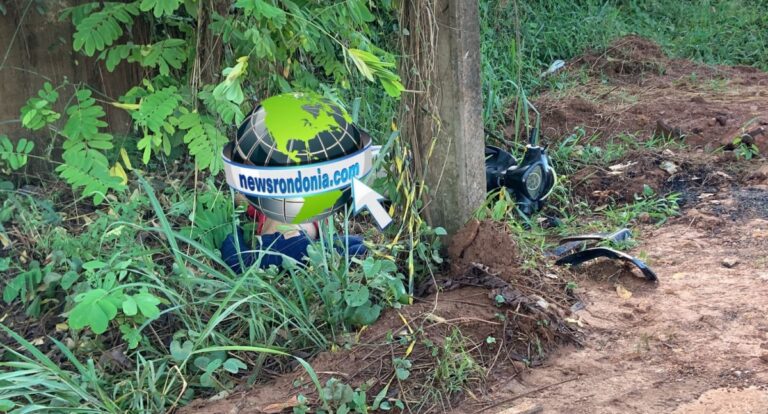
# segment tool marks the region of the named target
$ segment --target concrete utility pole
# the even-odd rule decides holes
[[[405,111],[403,133],[413,144],[417,169],[426,166],[425,181],[428,186],[426,217],[433,226],[443,226],[451,235],[464,224],[485,199],[484,141],[480,70],[480,31],[477,0],[410,0],[404,10],[404,24],[413,38],[406,42],[404,49],[412,62],[406,62],[403,72],[407,88],[424,92],[404,100]],[[430,157],[427,157],[434,136],[438,139]],[[425,6],[431,8],[431,13],[424,13]],[[418,75],[413,75],[413,67],[418,68]]]

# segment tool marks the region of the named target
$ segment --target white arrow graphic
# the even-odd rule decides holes
[[[357,214],[362,208],[367,208],[368,210],[375,220],[379,228],[382,229],[386,228],[392,221],[392,219],[379,201],[385,198],[355,177],[352,183],[352,192],[354,207],[354,212]]]

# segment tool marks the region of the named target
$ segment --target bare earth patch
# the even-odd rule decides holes
[[[535,102],[542,115],[542,132],[549,137],[562,137],[572,133],[576,127],[584,128],[588,137],[598,133],[602,142],[628,132],[642,139],[661,134],[679,137],[692,147],[710,150],[732,143],[733,139],[747,134],[763,153],[768,153],[768,74],[751,67],[708,66],[681,59],[672,59],[664,55],[659,46],[643,38],[629,36],[617,40],[605,51],[591,52],[569,63],[566,70],[579,84],[562,91],[549,91]]]
[[[494,401],[500,401],[569,379],[573,380],[514,401],[512,406],[528,399],[551,413],[763,413],[768,411],[768,322],[765,317],[768,311],[768,215],[761,211],[734,209],[735,216],[721,214],[709,220],[702,220],[698,210],[683,216],[673,224],[659,229],[648,229],[642,247],[661,280],[658,288],[652,289],[618,269],[588,269],[580,286],[588,307],[577,313],[589,331],[583,349],[565,348],[539,368],[530,370],[522,378],[498,388]],[[616,293],[615,283],[625,286],[633,295],[625,300]],[[768,197],[768,190],[764,187],[747,189]],[[734,199],[729,197],[718,201],[726,202]]]

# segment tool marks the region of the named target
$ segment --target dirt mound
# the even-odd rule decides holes
[[[448,255],[450,260],[452,274],[460,276],[467,272],[475,264],[482,264],[509,274],[518,271],[520,263],[517,256],[516,243],[505,229],[505,224],[500,222],[484,221],[482,222],[473,220],[466,224],[453,238],[448,248]]]
[[[599,134],[598,142],[603,142],[629,133],[641,142],[655,136],[671,136],[692,146],[711,150],[732,144],[735,138],[742,138],[758,146],[762,153],[768,153],[768,74],[751,67],[709,66],[666,56],[659,46],[648,40],[633,35],[618,40],[602,52],[591,51],[568,63],[566,70],[567,78],[578,84],[564,91],[555,90],[544,93],[534,102],[542,116],[542,131],[545,136],[557,141],[573,133],[578,126],[586,131],[584,140]]]
[[[665,71],[666,56],[659,46],[651,41],[634,35],[630,35],[616,41],[607,49],[603,52],[599,53],[593,51],[586,54],[581,59],[590,69],[593,74],[602,74],[628,82],[633,82],[643,78],[639,75],[647,73],[661,73]]]

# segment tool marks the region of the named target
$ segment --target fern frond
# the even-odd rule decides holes
[[[239,105],[224,99],[218,99],[212,94],[210,85],[207,85],[206,89],[200,92],[199,95],[206,107],[210,112],[219,116],[223,122],[232,125],[238,125],[244,120],[244,115],[239,106]]]
[[[247,15],[252,15],[260,19],[264,19],[275,25],[277,27],[282,27],[286,22],[286,12],[264,0],[239,0],[234,4],[235,8],[242,8]]]
[[[99,128],[108,126],[101,118],[105,116],[104,110],[100,105],[96,105],[95,99],[91,97],[91,91],[87,89],[80,89],[75,94],[75,104],[67,108],[66,112],[69,117],[64,127],[60,133],[68,139],[62,144],[65,151],[76,145],[81,144],[88,148],[103,149],[108,149],[112,148],[112,136],[108,134],[99,132]]]
[[[196,162],[201,169],[209,169],[212,174],[216,174],[221,170],[222,166],[221,150],[227,142],[227,137],[220,132],[210,117],[201,116],[196,112],[185,112],[179,119],[179,128],[187,131],[184,137],[184,141],[188,146],[190,152],[195,158]]]
[[[45,82],[44,86],[38,93],[39,98],[35,97],[29,99],[24,107],[21,108],[21,115],[22,125],[26,128],[33,130],[37,130],[52,122],[60,118],[60,114],[53,110],[53,105],[58,99],[58,93],[49,82]]]
[[[180,98],[176,87],[167,87],[156,91],[144,97],[141,102],[140,107],[137,111],[133,111],[131,114],[134,120],[141,126],[145,127],[158,134],[168,118],[176,110]]]
[[[109,166],[104,155],[94,149],[86,149],[84,146],[80,145],[64,152],[62,156],[64,163],[55,169],[60,175],[64,179],[75,189],[83,187],[82,194],[87,197],[92,195],[94,203],[98,205],[102,202],[109,190],[122,190],[124,188],[119,177],[110,176]]]
[[[108,71],[112,72],[120,62],[128,57],[136,47],[136,46],[129,42],[127,44],[117,45],[112,47],[105,50],[99,55],[99,59],[105,60],[105,64]]]
[[[138,47],[134,47],[133,52],[128,59],[129,62],[136,62],[144,67],[159,68],[160,75],[169,75],[171,67],[175,69],[180,69],[187,58],[186,49],[186,42],[181,39],[168,39],[149,45],[145,45]]]
[[[24,138],[20,138],[15,148],[13,144],[6,135],[0,135],[0,159],[4,160],[8,167],[12,170],[17,170],[26,165],[28,158],[28,154],[34,149],[34,142],[28,140]]]
[[[103,8],[96,12],[92,12],[86,17],[76,23],[76,30],[73,36],[73,47],[76,52],[82,50],[88,56],[93,56],[96,51],[100,51],[113,44],[123,33],[124,29],[122,25],[127,25],[132,23],[133,17],[139,14],[138,6],[134,3],[105,3]]]

